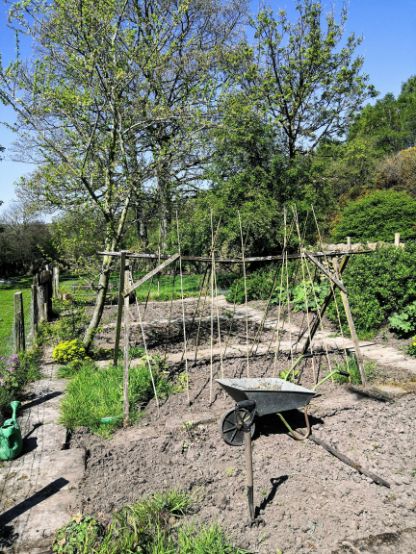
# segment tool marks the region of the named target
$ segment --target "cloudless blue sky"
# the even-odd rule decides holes
[[[416,74],[416,0],[348,0],[349,17],[346,27],[347,34],[353,32],[364,37],[359,52],[365,59],[364,69],[370,76],[371,81],[382,96],[389,91],[398,94],[401,86],[412,74]],[[0,199],[5,201],[5,206],[10,205],[14,198],[14,182],[21,176],[33,170],[33,166],[12,160],[11,148],[14,138],[12,132],[0,125],[0,144],[7,148],[0,166]],[[7,6],[0,0],[0,51],[5,64],[15,54],[14,34],[7,26]],[[295,0],[251,0],[250,5],[253,14],[257,13],[259,6],[267,5],[276,9],[286,9],[290,15],[294,13]],[[0,121],[13,121],[13,112],[0,103]],[[343,3],[339,0],[323,0],[323,6],[339,8]],[[24,53],[30,54],[30,49],[24,48]]]

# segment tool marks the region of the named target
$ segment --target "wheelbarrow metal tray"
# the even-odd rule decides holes
[[[217,379],[217,381],[232,398],[237,402],[244,400],[254,400],[256,403],[256,408],[257,412],[260,417],[266,415],[296,409],[307,405],[315,395],[315,392],[295,384],[279,378],[236,378],[232,379]]]

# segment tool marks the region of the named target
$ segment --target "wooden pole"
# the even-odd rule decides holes
[[[60,296],[59,291],[59,286],[60,270],[58,266],[53,266],[52,275],[52,290],[53,298],[57,300]]]
[[[348,296],[344,290],[340,289],[341,297],[346,315],[351,336],[352,340],[354,344],[355,352],[355,356],[359,370],[363,386],[366,386],[366,377],[364,367],[364,362],[360,347],[360,346],[353,319],[349,301]],[[338,260],[335,258],[333,261],[333,266],[338,278],[340,278],[339,273],[339,267]]]
[[[129,325],[129,294],[124,297],[124,357],[123,380],[123,403],[124,427],[128,426],[129,422],[129,395],[128,397],[129,389],[129,333],[130,330]],[[129,264],[127,260],[124,273],[124,282],[126,286],[129,281]]]
[[[31,329],[32,337],[35,338],[37,334],[38,329],[39,317],[37,297],[37,285],[32,284],[31,289]]]
[[[400,233],[398,232],[397,231],[394,235],[394,246],[398,248],[400,247]]]
[[[118,292],[118,305],[116,325],[115,345],[114,349],[113,362],[113,366],[117,365],[119,350],[120,339],[121,331],[121,326],[123,311],[124,300],[125,278],[126,256],[126,251],[121,251],[120,266],[119,285]]]
[[[250,524],[254,521],[255,517],[254,500],[253,468],[252,461],[252,448],[251,431],[249,430],[244,432],[245,457],[246,465],[246,469],[247,495],[249,510]]]
[[[15,354],[25,350],[25,335],[24,320],[23,301],[23,297],[22,292],[16,292],[14,295],[14,327],[15,349]]]

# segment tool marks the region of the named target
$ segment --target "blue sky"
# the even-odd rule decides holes
[[[364,69],[370,76],[372,82],[381,95],[389,92],[398,93],[403,82],[416,72],[416,0],[348,0],[349,15],[346,30],[364,36],[359,52],[365,59]],[[0,199],[5,201],[5,206],[12,204],[14,197],[14,184],[19,177],[33,170],[33,166],[24,163],[13,161],[11,149],[14,138],[9,130],[0,125],[0,144],[7,148],[3,160],[0,164]],[[14,35],[7,27],[7,6],[0,0],[0,51],[4,62],[13,57],[15,52]],[[259,6],[266,5],[278,9],[286,9],[290,14],[294,12],[294,0],[251,0],[250,6],[253,13],[257,12]],[[0,121],[10,121],[14,118],[12,112],[0,103]],[[325,7],[341,6],[341,0],[322,0]]]

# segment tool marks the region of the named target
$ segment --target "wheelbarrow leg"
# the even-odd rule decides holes
[[[252,457],[252,442],[250,430],[246,430],[244,434],[245,454],[246,465],[247,481],[247,494],[249,510],[250,524],[254,521],[255,517],[254,500],[253,474]]]

